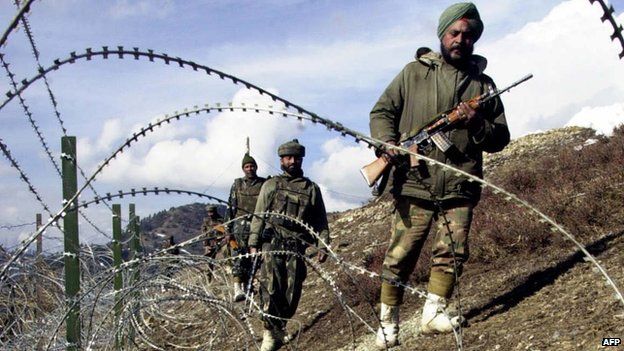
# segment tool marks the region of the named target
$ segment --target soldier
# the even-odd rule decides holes
[[[321,264],[327,257],[326,248],[308,233],[306,229],[289,219],[271,217],[266,220],[266,225],[259,217],[253,217],[251,225],[251,232],[248,244],[251,252],[279,250],[293,251],[299,255],[265,255],[260,286],[262,309],[264,313],[278,318],[263,315],[264,329],[261,351],[270,351],[279,349],[284,341],[286,320],[294,315],[300,299],[303,282],[307,273],[305,263],[301,257],[309,245],[315,245],[319,248],[317,258]],[[283,174],[268,179],[261,188],[255,212],[278,212],[295,218],[311,226],[325,243],[329,245],[329,232],[325,207],[319,187],[303,175],[302,162],[305,155],[305,148],[295,139],[279,146],[278,153]]]
[[[225,230],[221,225],[223,222],[223,218],[218,214],[216,205],[206,205],[207,214],[201,228],[202,233],[205,237],[203,244],[204,248],[204,255],[213,259],[215,259],[218,252],[218,238],[225,235]],[[209,263],[210,269],[214,268],[214,264]],[[212,274],[208,276],[212,277]]]
[[[171,235],[167,237],[163,243],[163,249],[166,249],[166,252],[173,255],[177,255],[180,253],[179,248],[180,247],[173,247],[176,245],[175,240],[173,235]]]
[[[446,9],[440,17],[437,33],[441,43],[440,53],[419,49],[416,60],[408,64],[388,86],[370,113],[370,130],[373,137],[395,145],[402,140],[402,136],[420,130],[432,117],[455,107],[466,120],[465,124],[445,133],[454,146],[445,153],[435,147],[422,151],[426,156],[457,168],[478,177],[482,177],[482,152],[498,152],[508,144],[510,137],[501,101],[497,98],[475,110],[463,102],[486,91],[494,85],[492,79],[483,73],[486,65],[485,58],[473,54],[474,44],[482,34],[483,25],[476,7],[473,3],[457,3]],[[462,265],[468,258],[467,238],[471,223],[473,210],[480,197],[480,187],[463,175],[420,161],[416,165],[395,167],[391,191],[395,200],[395,211],[391,238],[382,267],[381,310],[381,325],[377,334],[376,344],[381,348],[398,345],[399,309],[403,298],[404,288],[393,285],[390,281],[406,282],[414,268],[423,244],[434,220],[438,220],[433,248],[427,298],[423,308],[421,327],[422,333],[449,332],[459,325],[460,317],[450,318],[442,312],[446,307],[446,300],[451,296],[457,276],[461,275]],[[396,165],[404,164],[407,156],[397,154],[394,150],[388,150],[384,157]]]
[[[233,256],[242,255],[247,253],[247,241],[249,237],[250,226],[251,220],[262,185],[266,179],[257,176],[257,162],[247,152],[242,159],[242,168],[244,173],[244,177],[235,179],[230,191],[228,212],[226,214],[226,220],[231,220],[239,217],[244,216],[230,225],[229,232],[233,234],[238,244],[238,248],[231,251]],[[242,258],[233,261],[232,274],[233,272],[235,286],[234,293],[234,301],[242,301],[245,297],[245,283],[249,281],[250,262],[249,258]]]

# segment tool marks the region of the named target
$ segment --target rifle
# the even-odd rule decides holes
[[[414,152],[421,150],[432,144],[439,148],[442,152],[446,152],[453,144],[444,133],[444,132],[465,119],[465,116],[459,115],[458,106],[448,111],[442,113],[436,117],[428,124],[417,132],[416,135],[407,138],[400,142],[400,146]],[[382,155],[376,160],[360,169],[361,174],[363,175],[369,187],[373,186],[389,166],[390,162]],[[494,89],[490,86],[490,90],[465,102],[473,109],[477,109],[487,102],[518,85],[533,77],[533,74],[529,74],[503,89]],[[412,165],[417,161],[414,156],[410,156]]]
[[[245,294],[248,298],[250,302],[249,308],[249,312],[250,312],[253,305],[253,281],[256,274],[259,266],[261,263],[261,259],[259,255],[255,255],[254,258],[248,282],[246,287],[245,288]]]

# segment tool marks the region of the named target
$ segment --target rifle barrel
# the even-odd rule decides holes
[[[489,96],[482,101],[483,102],[489,101],[491,99],[502,94],[503,93],[507,92],[516,86],[528,80],[534,76],[530,73],[522,78],[503,89],[497,89],[494,94],[489,95]]]

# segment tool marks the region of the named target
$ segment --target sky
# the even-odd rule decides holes
[[[49,67],[55,59],[69,57],[70,52],[105,46],[147,49],[193,61],[244,79],[323,117],[368,135],[368,113],[388,84],[422,45],[437,49],[436,24],[440,14],[452,1],[382,1],[226,0],[217,1],[127,0],[95,1],[53,0],[34,2],[28,17],[42,66]],[[617,58],[623,48],[609,38],[613,27],[600,21],[602,8],[585,0],[556,1],[552,0],[476,1],[486,28],[474,51],[488,59],[487,73],[502,87],[531,72],[535,77],[502,97],[513,138],[568,125],[588,126],[608,135],[614,126],[624,121],[624,61]],[[261,176],[279,173],[277,145],[296,137],[307,147],[304,173],[320,185],[329,212],[360,206],[371,198],[358,168],[374,159],[370,150],[319,125],[261,113],[224,111],[202,114],[169,124],[148,135],[111,162],[93,184],[99,194],[153,186],[190,190],[225,198],[234,178],[242,176],[241,165],[246,136],[250,138],[251,154],[257,159]],[[78,138],[78,162],[88,175],[134,132],[163,116],[195,106],[233,103],[284,108],[249,89],[188,68],[126,57],[122,60],[96,58],[61,67],[46,76],[68,134]],[[16,98],[0,110],[0,137],[53,212],[61,209],[61,182]],[[33,225],[9,229],[5,227],[34,222],[35,213],[45,213],[8,161],[2,157],[0,175],[0,244],[10,248],[33,231]],[[61,129],[42,79],[25,91],[23,97],[55,159],[60,160]],[[38,67],[23,28],[17,29],[0,50],[18,82],[35,75]],[[206,199],[177,196],[149,196],[132,199],[141,217],[172,207]],[[108,234],[112,217],[105,206],[91,206],[83,212]],[[0,3],[0,27],[5,30],[17,11],[12,0]],[[104,242],[109,238],[96,232],[81,219],[81,241]],[[624,23],[624,0],[612,1],[617,22]],[[44,247],[50,251],[59,246],[58,234],[51,229]],[[4,69],[0,83],[6,92],[12,87]],[[85,191],[80,200],[91,200],[95,194]],[[128,198],[120,199],[126,219]]]

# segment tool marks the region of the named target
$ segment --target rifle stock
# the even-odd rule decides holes
[[[369,164],[361,168],[360,172],[363,176],[369,187],[373,186],[381,176],[386,169],[389,165],[389,163],[384,157],[380,157]]]
[[[457,107],[442,114],[431,123],[420,130],[432,134],[433,135],[443,128],[457,123],[464,120],[467,117],[460,115]],[[389,165],[389,162],[382,156],[369,164],[361,168],[360,171],[369,187],[372,187],[382,175]],[[477,96],[465,102],[473,109],[479,108],[481,100],[483,96]],[[411,144],[407,149],[412,152],[417,152],[419,145],[417,144]],[[418,160],[415,156],[410,155],[410,163],[413,167],[417,164]]]

